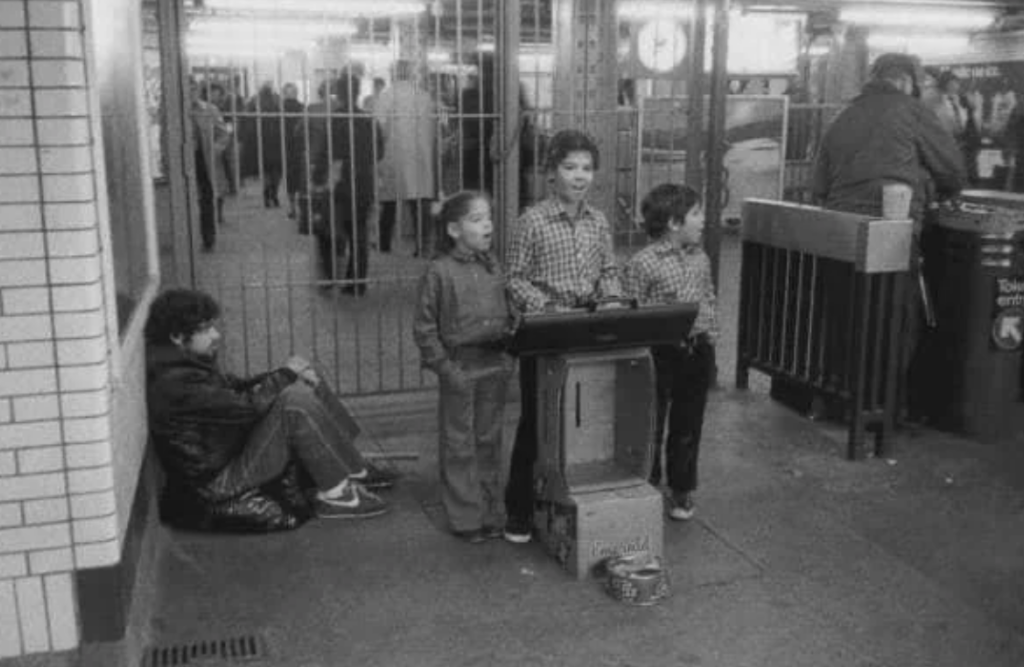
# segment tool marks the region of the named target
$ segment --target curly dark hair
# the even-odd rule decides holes
[[[152,344],[169,344],[173,336],[182,336],[186,341],[206,324],[218,318],[220,314],[220,307],[210,295],[202,291],[176,288],[167,290],[156,297],[151,306],[145,328],[145,339]]]
[[[548,142],[545,160],[545,171],[550,172],[557,170],[562,161],[572,152],[589,152],[592,158],[594,171],[599,169],[600,156],[598,147],[592,138],[582,131],[571,129],[558,131]]]
[[[699,205],[701,201],[701,195],[693,188],[684,184],[666,183],[655,187],[643,198],[641,205],[641,212],[648,235],[653,239],[661,238],[668,229],[669,222],[674,219],[681,223],[693,207]]]
[[[441,238],[441,250],[448,252],[454,247],[454,240],[447,233],[447,227],[449,223],[457,222],[467,215],[473,203],[478,200],[484,200],[490,207],[492,203],[490,196],[483,191],[465,190],[452,195],[444,200],[440,210],[435,219],[435,228]]]

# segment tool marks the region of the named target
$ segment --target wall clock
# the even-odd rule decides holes
[[[641,27],[637,34],[637,56],[643,66],[655,72],[664,73],[670,71],[679,65],[686,55],[688,43],[686,35],[679,23],[673,21],[660,20],[647,23]]]

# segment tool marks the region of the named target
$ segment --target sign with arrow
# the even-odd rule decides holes
[[[1024,277],[1017,275],[994,278],[993,315],[991,333],[992,347],[997,350],[1008,351],[1015,351],[1020,350],[1024,341]]]
[[[999,350],[1014,351],[1019,350],[1024,339],[1024,309],[1016,308],[1008,308],[997,313],[993,321],[992,330],[992,341]]]

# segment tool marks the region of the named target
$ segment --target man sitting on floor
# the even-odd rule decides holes
[[[354,445],[360,428],[321,376],[301,357],[293,357],[281,368],[243,380],[221,371],[216,360],[221,337],[214,324],[221,311],[214,298],[200,291],[171,289],[158,296],[152,305],[145,331],[147,342],[147,393],[150,435],[169,480],[160,504],[163,520],[181,527],[211,530],[265,531],[295,528],[312,514],[324,518],[356,519],[382,515],[389,506],[368,488],[389,488],[394,475],[369,465]],[[308,503],[301,487],[316,486]]]

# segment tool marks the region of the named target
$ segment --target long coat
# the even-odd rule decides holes
[[[191,113],[194,125],[194,139],[197,151],[201,154],[206,171],[210,178],[215,198],[225,196],[231,188],[222,157],[230,141],[230,134],[219,110],[212,104],[199,100],[194,103]]]
[[[374,116],[382,129],[385,139],[384,158],[380,165],[379,199],[383,201],[398,201],[410,199],[435,199],[438,191],[437,166],[438,109],[430,94],[410,81],[396,81],[392,86],[381,93],[374,106]]]
[[[282,108],[277,94],[262,91],[246,107],[242,122],[243,155],[242,156],[243,176],[256,176],[263,175],[280,176],[283,171],[282,140],[283,118],[281,114]]]
[[[373,201],[375,185],[374,173],[377,161],[381,158],[383,149],[381,132],[370,115],[358,110],[348,110],[339,105],[333,110],[326,129],[321,123],[316,129],[319,133],[329,129],[326,137],[319,138],[316,147],[311,143],[313,165],[312,182],[316,184],[326,184],[331,170],[331,161],[342,164],[337,183],[330,184],[334,191],[338,219],[347,223],[352,222],[361,212],[365,212]],[[315,133],[311,127],[311,136]]]

